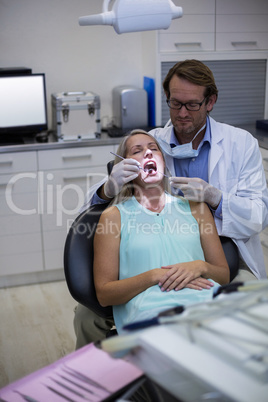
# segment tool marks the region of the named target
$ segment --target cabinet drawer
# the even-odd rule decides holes
[[[90,166],[98,166],[105,165],[114,158],[110,153],[110,151],[114,151],[113,146],[94,146],[92,147],[86,147],[67,149],[63,149],[43,151],[38,151],[39,170],[69,169],[77,167]]]
[[[232,33],[230,32],[236,33],[240,32],[241,33],[263,33],[268,32],[268,14],[261,15],[216,15],[216,21],[217,33]]]
[[[39,205],[42,222],[43,231],[54,230],[59,230],[59,228],[66,228],[66,220],[75,218],[78,214],[84,203],[85,197],[90,187],[103,179],[106,175],[106,167],[102,167],[97,167],[88,169],[76,169],[69,171],[64,171],[60,170],[53,173],[53,174],[49,172],[46,178],[46,171],[44,176],[43,187],[44,191],[39,193]],[[52,180],[48,180],[51,176]]]
[[[30,216],[38,214],[40,212],[38,194],[36,193],[28,193],[24,194],[11,194],[7,196],[0,195],[0,206],[1,204],[0,212],[0,216],[10,216],[14,215],[19,216]]]
[[[1,237],[0,246],[0,275],[6,275],[19,274],[31,272],[39,271],[43,270],[43,258],[41,240],[41,233],[31,233],[33,234],[15,235],[5,236]]]
[[[22,193],[28,193],[37,192],[38,188],[38,174],[35,172],[24,172],[22,173],[15,173],[12,175],[0,175],[0,195],[3,195],[7,193],[11,193],[15,194]]]
[[[185,34],[173,34],[159,35],[159,52],[170,52],[193,51],[214,51],[214,33],[187,33]]]
[[[4,276],[7,275],[22,275],[28,273],[39,272],[43,270],[43,259],[42,252],[37,252],[33,251],[25,252],[21,254],[17,254],[3,255],[0,256],[0,275]]]
[[[19,172],[27,172],[36,171],[37,169],[37,157],[36,152],[16,152],[18,153],[14,153],[0,154],[0,174],[5,174]]]
[[[45,270],[59,269],[63,267],[63,261],[64,247],[67,235],[67,231],[52,231],[50,232],[44,232],[43,238],[44,244],[44,252],[45,266]]]
[[[230,50],[234,51],[245,50],[259,50],[268,48],[268,33],[264,32],[262,33],[258,33],[250,32],[252,33],[244,32],[239,33],[216,33],[216,50]]]
[[[36,214],[27,216],[23,215],[13,214],[14,215],[2,216],[0,218],[0,238],[9,235],[18,235],[28,233],[33,233],[40,234],[40,217]]]

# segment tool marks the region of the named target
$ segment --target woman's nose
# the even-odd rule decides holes
[[[152,155],[152,151],[148,148],[145,153],[145,157],[148,157]]]

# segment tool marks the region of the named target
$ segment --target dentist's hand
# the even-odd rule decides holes
[[[174,177],[173,177],[169,179],[172,187],[180,189],[183,193],[185,198],[192,201],[201,202],[205,202],[215,209],[217,208],[221,200],[222,192],[208,183],[203,180],[199,178]]]
[[[109,177],[107,182],[105,183],[103,188],[104,194],[107,198],[114,198],[121,190],[124,184],[129,182],[135,179],[139,174],[140,169],[139,168],[139,164],[137,160],[131,159],[125,159],[118,163],[115,164]]]

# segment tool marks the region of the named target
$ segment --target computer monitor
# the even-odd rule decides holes
[[[46,95],[45,74],[42,73],[38,74],[19,75],[5,76],[0,76],[0,143],[9,141],[20,142],[25,137],[32,137],[41,132],[47,130],[47,112]]]

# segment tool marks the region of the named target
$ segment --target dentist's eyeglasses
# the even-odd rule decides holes
[[[188,111],[199,111],[200,109],[207,97],[205,97],[202,102],[199,103],[195,102],[191,102],[183,103],[176,100],[169,100],[171,99],[166,100],[167,104],[170,109],[181,110],[181,109],[184,105],[185,107]]]

